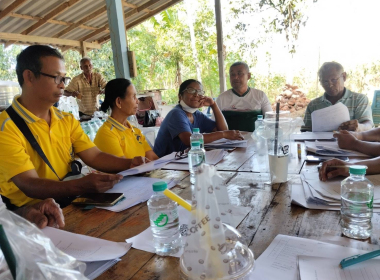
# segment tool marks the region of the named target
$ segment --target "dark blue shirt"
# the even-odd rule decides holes
[[[162,123],[156,139],[154,147],[154,151],[158,157],[161,157],[171,153],[174,151],[182,151],[188,148],[179,138],[179,134],[183,132],[188,132],[192,133],[192,128],[199,128],[201,133],[208,133],[212,132],[216,125],[215,121],[209,118],[201,112],[197,110],[193,115],[194,121],[192,125],[189,120],[185,112],[179,104],[169,112]]]

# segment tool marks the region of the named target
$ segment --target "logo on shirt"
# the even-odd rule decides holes
[[[141,139],[141,135],[135,134],[136,140],[141,144],[142,144]]]

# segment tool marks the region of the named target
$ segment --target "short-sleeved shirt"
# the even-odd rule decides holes
[[[137,156],[141,156],[144,157],[146,152],[152,150],[145,138],[145,137],[138,128],[134,127],[127,121],[127,127],[121,124],[111,117],[110,116],[107,120],[99,129],[94,140],[94,142],[101,151],[120,157],[124,156],[126,158],[133,158]]]
[[[70,83],[65,89],[70,92],[78,91],[82,96],[82,98],[77,100],[79,111],[87,115],[91,115],[99,108],[98,101],[98,95],[100,90],[105,88],[107,81],[103,78],[101,74],[93,72],[91,79],[91,86],[86,77],[83,73],[73,78]]]
[[[216,102],[221,111],[246,111],[261,110],[264,116],[267,111],[272,111],[270,102],[267,96],[263,91],[248,87],[247,92],[242,95],[240,95],[232,89],[226,91],[219,95],[219,96],[216,100]]]
[[[40,146],[59,177],[62,178],[70,171],[70,163],[74,158],[75,154],[91,148],[95,146],[82,129],[79,123],[72,114],[63,112],[54,107],[50,108],[51,121],[50,125],[43,119],[37,117],[18,102],[18,96],[16,96],[11,106],[25,121]],[[10,118],[5,110],[0,115],[0,194],[10,199],[10,202],[16,206],[29,205],[39,202],[40,200],[28,197],[15,185],[11,179],[15,176],[29,170],[35,169],[39,177],[59,181],[57,177],[32,147],[22,133]]]
[[[338,102],[340,102],[347,106],[351,120],[357,119],[359,123],[363,123],[365,121],[370,121],[373,125],[372,111],[368,99],[364,94],[358,93],[353,92],[345,88],[345,91],[342,97]],[[316,98],[309,103],[306,110],[304,118],[305,125],[300,129],[311,131],[312,127],[311,113],[317,110],[332,106],[332,104],[326,97],[326,92],[320,97]]]
[[[156,140],[155,139],[154,151],[158,157],[161,157],[171,153],[174,151],[182,151],[188,148],[179,138],[179,134],[183,132],[188,132],[192,133],[192,128],[199,128],[201,133],[209,133],[213,131],[216,126],[216,122],[212,120],[198,110],[193,114],[194,121],[195,122],[191,123],[181,105],[177,105],[168,113],[161,125]]]

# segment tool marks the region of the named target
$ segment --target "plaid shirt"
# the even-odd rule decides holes
[[[87,79],[83,73],[73,78],[70,83],[64,90],[71,92],[78,91],[82,96],[82,98],[77,100],[79,108],[79,111],[87,115],[91,115],[99,108],[98,101],[98,95],[100,90],[105,88],[107,81],[103,78],[101,74],[93,72],[91,80],[91,86]]]
[[[350,120],[357,119],[359,123],[363,123],[365,121],[371,121],[373,125],[372,112],[367,96],[363,94],[352,92],[345,88],[345,92],[342,98],[338,101],[346,105],[349,111],[350,116]],[[331,106],[333,104],[328,100],[326,98],[326,93],[320,97],[316,98],[309,103],[305,112],[304,121],[305,125],[300,130],[312,131],[312,126],[311,113],[314,111]]]

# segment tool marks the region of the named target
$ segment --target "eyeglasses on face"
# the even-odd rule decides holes
[[[64,85],[68,85],[71,80],[71,78],[69,77],[56,76],[51,75],[41,72],[38,73],[41,74],[41,75],[49,77],[54,78],[55,83],[58,85],[62,83],[63,81]]]
[[[329,86],[331,81],[332,84],[337,84],[337,83],[341,77],[342,77],[343,73],[339,75],[340,76],[334,79],[326,80],[321,80],[321,84],[325,86]]]
[[[187,88],[183,91],[186,91],[191,94],[193,95],[197,94],[202,96],[206,93],[204,91],[200,89],[200,90],[195,89],[190,87]]]

